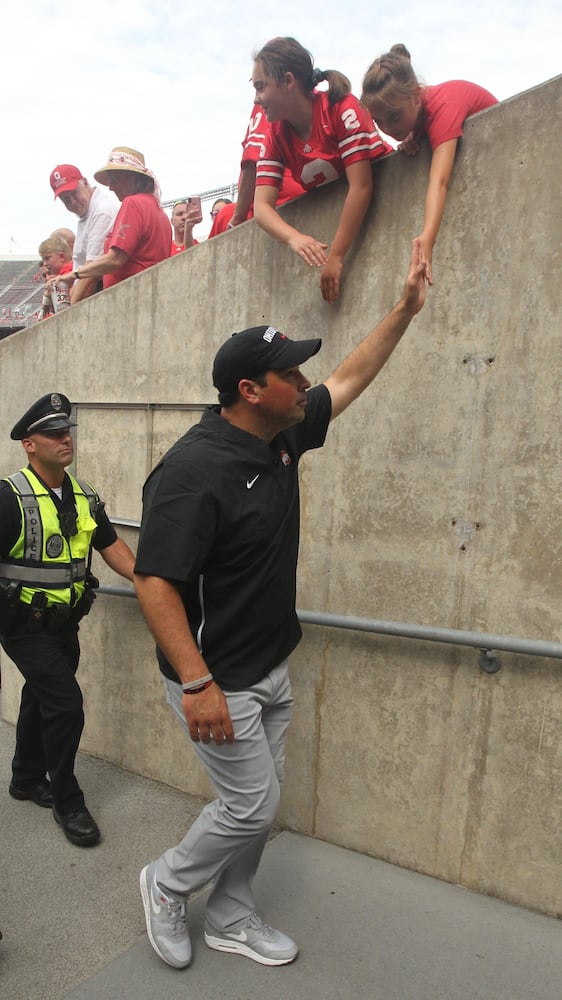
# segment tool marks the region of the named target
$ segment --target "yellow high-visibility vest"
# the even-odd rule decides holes
[[[90,485],[67,474],[72,485],[77,516],[77,533],[66,538],[62,533],[57,508],[48,490],[30,468],[26,468],[6,478],[17,497],[21,512],[21,528],[19,536],[6,558],[0,562],[0,577],[23,584],[19,601],[30,605],[35,592],[46,593],[48,606],[59,603],[74,606],[84,591],[90,548],[97,525],[93,515],[99,499]]]

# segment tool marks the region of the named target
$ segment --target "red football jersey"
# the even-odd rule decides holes
[[[257,162],[261,157],[267,131],[269,127],[266,117],[259,105],[254,104],[250,119],[242,145],[243,152],[242,154],[241,167],[247,162]]]
[[[265,114],[259,105],[254,104],[250,120],[243,143],[242,167],[246,162],[257,162],[265,156],[266,142],[271,126],[267,121]],[[300,196],[305,193],[305,189],[294,177],[288,167],[283,173],[277,203],[281,204],[287,201]],[[251,210],[249,217],[253,214]]]
[[[292,175],[305,189],[310,190],[335,180],[345,175],[346,166],[367,159],[375,159],[393,150],[381,137],[369,113],[353,95],[349,94],[342,100],[330,106],[327,92],[313,92],[313,117],[310,135],[306,141],[300,140],[287,121],[269,122],[269,132],[264,143],[265,153],[258,163],[256,185],[279,186],[286,166]]]

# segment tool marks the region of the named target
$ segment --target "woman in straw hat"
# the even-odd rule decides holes
[[[72,274],[74,278],[87,278],[102,277],[105,289],[169,257],[172,234],[169,219],[161,207],[159,185],[153,173],[146,167],[143,154],[129,147],[119,146],[111,151],[107,164],[95,172],[95,180],[112,190],[122,203],[112,231],[106,239],[102,256],[82,266]]]

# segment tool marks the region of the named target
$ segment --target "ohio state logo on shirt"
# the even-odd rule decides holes
[[[286,466],[290,465],[291,463],[291,458],[289,454],[283,449],[280,454],[280,456],[282,463]]]

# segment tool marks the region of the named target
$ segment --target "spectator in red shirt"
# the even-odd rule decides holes
[[[427,281],[432,284],[432,253],[444,212],[448,188],[458,142],[463,133],[463,125],[466,118],[497,103],[497,99],[489,92],[475,84],[461,80],[450,81],[437,86],[422,86],[418,81],[411,64],[409,52],[403,44],[397,44],[373,62],[364,78],[362,100],[383,132],[399,141],[398,150],[412,156],[416,154],[424,137],[428,137],[432,151],[429,179],[425,202],[424,227],[420,237],[422,260],[425,264]]]
[[[171,219],[171,224],[173,231],[173,238],[170,253],[171,257],[195,245],[198,245],[198,241],[193,237],[193,228],[200,220],[197,207],[191,205],[191,200],[184,199],[175,203],[172,210]]]
[[[95,180],[111,189],[122,203],[113,230],[106,239],[102,256],[82,266],[73,273],[75,278],[103,277],[104,289],[125,279],[169,257],[172,235],[170,221],[161,207],[159,186],[152,172],[146,167],[142,153],[128,147],[120,146],[111,151],[107,164],[95,173]]]
[[[227,206],[233,204],[232,200],[228,198],[220,198],[216,199],[211,208],[210,215],[213,220],[217,217],[221,210],[222,210]]]

